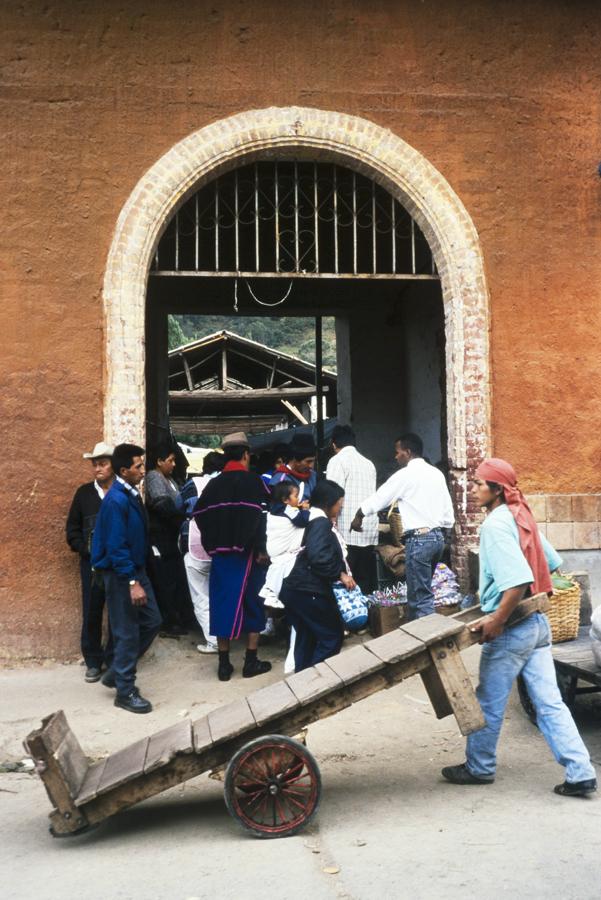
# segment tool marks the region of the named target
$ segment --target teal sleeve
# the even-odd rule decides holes
[[[542,533],[540,535],[543,548],[550,571],[553,572],[561,566],[563,561],[559,554]]]

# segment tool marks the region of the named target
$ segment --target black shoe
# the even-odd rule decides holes
[[[152,704],[146,699],[140,696],[138,689],[134,687],[125,695],[117,694],[114,701],[114,705],[134,713],[144,714],[152,711]]]
[[[233,665],[227,660],[220,660],[218,668],[218,679],[224,682],[229,681],[234,670]]]
[[[90,666],[86,668],[84,679],[88,683],[94,683],[100,680],[101,676],[101,669],[98,667]]]
[[[597,782],[595,778],[581,781],[572,783],[567,782],[567,781],[562,784],[555,786],[554,791],[557,794],[563,796],[571,796],[584,797],[597,791]]]
[[[465,763],[460,765],[446,767],[441,770],[441,773],[445,779],[454,784],[463,785],[476,785],[489,784],[494,782],[494,776],[486,777],[475,776],[469,771]]]
[[[188,631],[182,626],[176,624],[161,627],[159,634],[163,637],[172,638],[178,638],[187,635]]]
[[[101,678],[101,682],[105,687],[110,688],[116,688],[116,683],[114,673],[112,668],[108,668],[104,674]]]
[[[249,678],[264,674],[271,671],[272,665],[270,662],[261,660],[255,657],[245,661],[242,674],[244,678]]]

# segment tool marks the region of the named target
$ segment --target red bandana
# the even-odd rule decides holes
[[[289,475],[298,480],[305,481],[309,480],[311,473],[312,469],[305,473],[301,473],[294,470],[286,465],[282,465],[277,468],[275,472],[280,472]]]
[[[248,472],[247,467],[240,462],[231,460],[226,463],[222,471],[225,472],[237,471],[241,471]]]
[[[545,592],[551,594],[553,589],[549,568],[540,537],[539,530],[531,511],[521,491],[517,485],[516,473],[511,465],[502,459],[493,458],[485,460],[478,468],[476,474],[478,478],[500,484],[504,490],[505,501],[517,524],[521,549],[529,564],[534,577],[533,588],[534,593]]]

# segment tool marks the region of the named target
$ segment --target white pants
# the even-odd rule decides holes
[[[203,632],[205,640],[209,643],[217,644],[217,638],[210,634],[209,591],[209,582],[211,566],[211,560],[196,560],[189,552],[184,555],[184,563],[191,597],[196,618]]]

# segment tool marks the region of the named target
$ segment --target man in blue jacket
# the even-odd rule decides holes
[[[102,574],[114,645],[114,655],[111,667],[105,674],[102,680],[106,687],[117,687],[114,705],[135,713],[149,713],[152,709],[151,703],[140,695],[135,683],[137,659],[148,649],[160,628],[161,618],[151,584],[145,570],[148,547],[148,529],[146,512],[137,488],[144,476],[144,449],[134,444],[121,444],[114,448],[113,466],[117,479],[103,501],[97,518],[92,545],[92,568]]]

